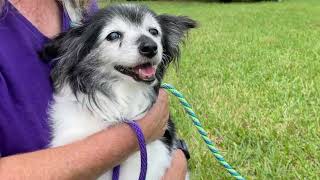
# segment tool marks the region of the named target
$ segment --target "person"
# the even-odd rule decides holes
[[[101,174],[119,164],[138,149],[138,144],[136,136],[129,126],[125,124],[119,124],[104,130],[82,140],[63,146],[55,148],[47,148],[50,140],[50,134],[47,113],[48,106],[53,92],[50,80],[50,67],[38,58],[37,53],[43,46],[47,42],[57,34],[68,29],[70,23],[70,19],[61,2],[54,0],[0,0],[0,158],[0,179],[74,179],[81,180],[96,179]],[[169,114],[167,94],[161,89],[157,101],[145,117],[137,121],[141,128],[147,141],[150,142],[161,137],[164,133]],[[177,150],[174,154],[172,163],[162,179],[185,179],[187,168],[186,158],[181,150]],[[96,2],[90,2],[90,12],[97,8]],[[86,0],[75,0],[79,3],[86,4]]]

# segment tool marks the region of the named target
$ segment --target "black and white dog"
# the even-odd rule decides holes
[[[60,146],[84,138],[109,126],[127,120],[135,120],[143,117],[153,104],[156,99],[162,78],[170,62],[179,58],[179,45],[189,29],[196,27],[196,22],[186,17],[180,16],[158,15],[144,6],[138,5],[114,5],[100,11],[88,19],[81,25],[61,34],[46,46],[42,54],[53,59],[51,74],[55,90],[54,100],[51,106],[50,115],[52,123],[52,147]],[[173,123],[169,120],[169,125],[164,137],[147,145],[148,159],[148,165],[147,180],[159,180],[171,162],[171,152],[175,147],[176,137]],[[140,154],[138,151],[121,164],[120,180],[138,179],[140,168]],[[100,179],[111,179],[112,171],[108,171]]]

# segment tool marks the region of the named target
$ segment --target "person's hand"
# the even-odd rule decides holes
[[[155,103],[149,111],[145,116],[145,117],[139,120],[138,121],[138,125],[139,124],[144,134],[146,141],[149,142],[153,141],[162,137],[164,134],[167,127],[167,123],[169,118],[169,113],[168,96],[166,92],[162,89],[160,89],[158,97]]]
[[[179,149],[177,149],[174,153],[172,159],[171,165],[167,170],[165,174],[162,178],[162,180],[185,180],[187,173],[187,161],[185,156],[183,152]]]

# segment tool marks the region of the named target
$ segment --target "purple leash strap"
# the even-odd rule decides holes
[[[147,153],[145,139],[142,131],[137,123],[133,121],[126,121],[127,124],[133,129],[136,134],[138,141],[140,150],[141,166],[140,171],[139,180],[144,180],[146,179],[147,167]],[[117,166],[113,168],[112,180],[119,180],[120,169],[120,165]]]

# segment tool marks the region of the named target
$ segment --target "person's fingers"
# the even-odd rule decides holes
[[[160,90],[159,93],[158,97],[154,105],[154,107],[158,108],[160,108],[156,110],[160,111],[165,114],[168,113],[168,97],[167,93],[163,90]]]
[[[164,135],[169,117],[169,113],[168,96],[166,92],[164,90],[160,89],[159,93],[158,98],[155,103],[149,111],[144,118],[141,119],[140,124],[143,130],[144,134],[149,142],[159,138],[163,136]]]
[[[169,117],[169,111],[168,94],[164,91],[166,90],[160,89],[159,92],[158,99],[157,99],[155,104],[154,105],[155,109],[154,110],[157,114],[161,113],[162,117],[162,118],[158,119],[163,121],[159,123],[162,123],[163,125],[162,127],[166,126],[167,121]]]
[[[163,106],[163,112],[167,119],[168,117],[169,119],[169,100],[168,95],[166,91],[162,89],[160,89],[159,92],[158,100],[159,98]]]
[[[173,153],[172,158],[171,166],[168,168],[165,174],[162,178],[162,180],[185,180],[185,178],[187,174],[187,161],[183,152],[179,149]]]
[[[149,112],[152,113],[164,113],[162,114],[168,113],[168,96],[166,92],[164,90],[160,89],[159,94],[155,103],[151,108]]]
[[[186,170],[187,164],[187,160],[182,150],[178,149],[174,152],[173,157],[172,165],[174,166],[185,167]]]
[[[168,96],[167,92],[163,89],[160,89],[159,91],[158,100],[161,100],[168,101]]]

